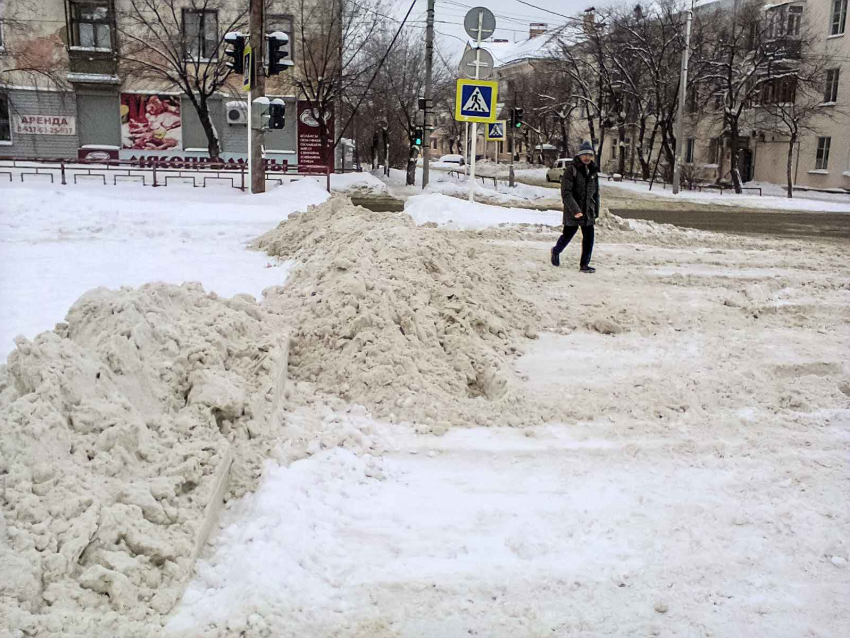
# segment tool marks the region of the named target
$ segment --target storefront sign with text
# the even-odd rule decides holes
[[[323,148],[319,122],[308,101],[298,101],[297,110],[298,165],[307,169],[311,167],[323,167],[327,166],[330,171],[334,171],[334,156],[331,147],[333,140],[327,139]],[[325,118],[326,124],[327,137],[331,139],[335,131],[334,126],[333,113],[328,113]]]
[[[72,116],[30,115],[14,115],[13,120],[14,132],[18,134],[39,135],[74,135],[76,132],[76,118]]]

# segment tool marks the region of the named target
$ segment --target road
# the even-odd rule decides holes
[[[828,240],[841,240],[850,239],[850,205],[847,213],[797,211],[784,211],[776,212],[766,209],[741,208],[657,197],[618,188],[609,184],[602,184],[603,200],[613,214],[630,219],[641,219],[683,227],[716,232]],[[403,200],[383,195],[364,197],[352,197],[353,202],[375,211],[400,211],[404,209]],[[558,206],[557,195],[558,184],[548,183],[541,180],[519,179],[523,183],[539,186],[545,186],[553,189],[553,200],[532,204],[528,207],[548,210]]]
[[[641,219],[695,229],[727,233],[820,239],[850,239],[850,204],[846,213],[798,211],[772,211],[768,209],[742,208],[654,197],[602,184],[603,200],[613,214],[630,219]],[[555,184],[544,184],[555,189]],[[534,185],[544,185],[542,181]]]
[[[776,212],[727,210],[727,207],[718,207],[712,210],[694,210],[630,209],[611,207],[610,211],[618,216],[631,219],[642,219],[684,227],[717,232],[765,235],[804,238],[833,239],[850,239],[850,214],[841,213],[795,212]]]

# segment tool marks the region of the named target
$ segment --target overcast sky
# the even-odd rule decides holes
[[[559,15],[576,16],[589,6],[601,7],[611,4],[613,0],[527,0],[528,5],[516,0],[436,0],[435,17],[435,28],[445,48],[456,54],[461,53],[466,36],[462,25],[464,16],[469,9],[475,6],[483,6],[491,10],[496,16],[497,29],[493,37],[520,41],[528,38],[530,22],[544,22],[551,28],[565,23],[565,19]],[[427,0],[416,0],[409,22],[416,27],[424,27],[426,18]],[[389,0],[395,7],[395,14],[403,17],[409,7],[412,0]],[[536,5],[536,9],[528,4]]]

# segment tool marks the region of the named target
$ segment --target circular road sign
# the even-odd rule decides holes
[[[460,64],[460,71],[461,75],[469,79],[486,79],[492,75],[494,66],[494,60],[492,54],[484,48],[473,48],[467,50],[463,55]],[[476,78],[476,65],[479,70],[478,78]]]
[[[476,41],[479,39],[479,23],[481,28],[480,39],[483,40],[490,37],[494,33],[496,25],[496,21],[492,12],[485,7],[476,7],[469,10],[464,19],[464,27],[466,32],[469,37]]]

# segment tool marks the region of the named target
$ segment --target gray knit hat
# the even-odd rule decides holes
[[[586,155],[595,155],[595,152],[591,143],[591,142],[586,140],[581,144],[580,149],[577,156]]]

